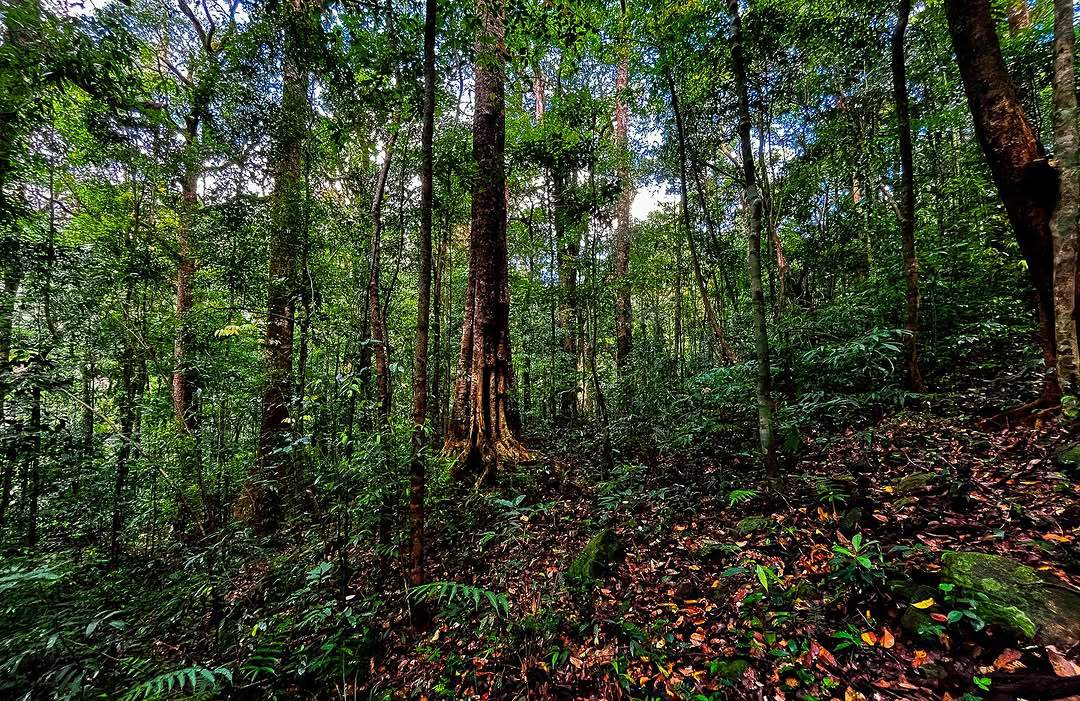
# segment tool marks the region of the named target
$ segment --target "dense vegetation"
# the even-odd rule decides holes
[[[1074,478],[1080,468],[1077,249],[1079,190],[1073,0],[700,0],[653,4],[630,0],[0,0],[0,697],[24,699],[305,698],[1059,699],[1080,693],[1080,513]]]

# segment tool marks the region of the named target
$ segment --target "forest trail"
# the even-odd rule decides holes
[[[599,482],[587,456],[565,456],[506,475],[491,519],[432,545],[432,579],[469,583],[507,598],[505,613],[460,593],[456,604],[440,607],[430,630],[409,634],[407,617],[385,621],[390,647],[375,659],[371,687],[471,698],[715,698],[771,698],[777,690],[804,698],[959,698],[1004,673],[1054,675],[1054,652],[994,626],[979,631],[949,611],[964,609],[937,589],[943,551],[986,552],[1015,559],[1074,589],[1080,584],[1075,530],[1080,523],[1076,485],[1055,460],[1069,433],[1056,423],[986,432],[972,428],[971,417],[938,417],[928,412],[887,417],[866,428],[807,446],[778,495],[753,482],[751,462],[738,456],[661,459],[646,466],[621,465],[617,474]],[[625,549],[625,557],[583,592],[566,585],[565,572],[593,535],[610,526]],[[838,558],[838,548],[852,552],[854,534],[867,567]],[[916,631],[910,623],[911,611],[927,613],[934,631]],[[957,475],[969,468],[973,477],[969,494],[956,494]]]

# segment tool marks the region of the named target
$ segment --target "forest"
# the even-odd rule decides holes
[[[0,0],[0,698],[19,700],[309,699],[932,700],[1080,699],[1080,270],[1080,183],[1075,0]]]

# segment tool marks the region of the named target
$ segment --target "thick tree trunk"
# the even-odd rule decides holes
[[[371,244],[367,293],[371,335],[374,349],[376,388],[379,404],[379,419],[382,424],[388,423],[391,407],[391,393],[385,321],[380,296],[380,265],[382,220],[381,213],[387,181],[397,137],[397,129],[392,129],[385,147],[385,155],[377,177],[371,210],[372,224]]]
[[[618,174],[620,186],[620,193],[618,202],[615,247],[615,268],[616,310],[615,325],[616,347],[615,357],[617,369],[623,369],[630,355],[632,343],[632,324],[631,291],[628,277],[631,240],[631,206],[634,195],[634,189],[631,172],[628,135],[629,111],[628,99],[629,75],[629,47],[624,37],[620,42],[620,53],[616,79],[615,128],[615,138],[619,154]],[[622,4],[623,23],[626,21],[625,0]]]
[[[1058,377],[1063,393],[1075,396],[1080,389],[1080,362],[1077,344],[1077,232],[1080,203],[1080,161],[1078,157],[1077,106],[1074,65],[1075,32],[1072,0],[1055,0],[1053,93],[1054,97],[1054,136],[1057,165],[1060,175],[1059,198],[1051,220],[1053,243],[1053,278]]]
[[[510,405],[513,376],[509,327],[508,255],[506,238],[507,216],[505,193],[504,149],[505,127],[503,70],[505,65],[504,8],[501,0],[477,0],[477,12],[480,22],[476,51],[473,147],[476,175],[473,188],[468,291],[455,398],[454,421],[449,430],[445,450],[462,455],[462,469],[477,475],[479,482],[493,478],[500,460],[524,460],[528,454],[517,438]]]
[[[706,282],[702,272],[689,211],[687,187],[687,151],[683,117],[673,76],[669,70],[667,77],[670,97],[675,118],[680,160],[680,205],[691,261],[692,272],[703,304],[706,319],[709,326],[720,357],[724,363],[730,364],[736,361],[737,357],[729,345],[708,292]]]
[[[1004,63],[989,0],[946,0],[946,14],[961,76],[974,121],[977,138],[988,161],[991,172],[1016,235],[1037,295],[1041,342],[1046,370],[1040,404],[1056,405],[1061,393],[1056,374],[1056,347],[1054,339],[1053,270],[1053,251],[1050,220],[1057,198],[1057,173],[1049,162],[1027,118]]]
[[[437,0],[426,0],[425,9],[423,71],[424,75],[424,94],[421,151],[422,166],[421,183],[419,261],[417,312],[417,324],[413,372],[413,404],[412,409],[413,427],[410,475],[409,521],[410,541],[408,580],[410,586],[416,586],[424,582],[424,535],[426,478],[424,456],[428,385],[427,381],[429,316],[431,292],[433,188],[433,149],[435,86],[435,55]]]
[[[906,285],[905,345],[907,356],[907,382],[909,389],[920,393],[925,389],[920,370],[918,356],[920,325],[919,315],[920,301],[919,277],[915,243],[916,198],[913,167],[913,146],[906,71],[905,37],[912,0],[900,0],[897,21],[892,38],[892,75],[898,125],[901,175],[899,208],[903,263]]]
[[[292,461],[283,449],[290,433],[288,424],[292,378],[293,336],[297,246],[302,236],[302,152],[307,123],[307,74],[302,64],[303,43],[306,38],[306,11],[299,0],[289,0],[285,19],[285,49],[281,119],[278,126],[275,180],[272,201],[272,218],[266,330],[265,335],[266,373],[258,447],[258,471],[250,496],[251,520],[258,531],[265,532],[276,530],[283,515],[284,501],[293,488]]]
[[[186,433],[195,433],[197,417],[193,401],[194,393],[194,381],[190,355],[192,342],[189,316],[193,303],[193,289],[196,267],[192,244],[196,209],[198,205],[198,167],[196,161],[185,164],[181,185],[181,202],[180,225],[177,231],[177,247],[178,265],[176,279],[176,320],[177,328],[174,345],[174,366],[172,378],[172,397],[174,409],[181,430]],[[185,135],[187,158],[193,161],[199,157],[194,153],[198,127],[198,118],[194,115],[188,115]]]
[[[738,0],[728,0],[733,24],[731,45],[733,70],[738,103],[739,122],[738,129],[740,140],[745,193],[745,204],[749,211],[749,234],[748,257],[749,283],[754,320],[757,369],[757,399],[759,419],[759,433],[767,472],[772,479],[779,476],[776,452],[776,440],[773,422],[774,406],[771,395],[771,372],[764,297],[762,283],[760,252],[763,204],[757,187],[751,138],[751,125],[746,70],[743,48]]]

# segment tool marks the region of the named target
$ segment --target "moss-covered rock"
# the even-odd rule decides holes
[[[714,678],[726,684],[733,684],[742,678],[751,665],[746,659],[734,658],[728,659],[715,660],[709,663],[710,670]]]
[[[1080,471],[1080,442],[1072,444],[1066,445],[1056,453],[1056,463],[1066,471],[1070,473],[1074,473]]]
[[[613,529],[607,528],[593,537],[571,564],[565,573],[564,578],[567,584],[573,588],[584,590],[589,589],[595,586],[597,579],[609,573],[613,567],[624,556],[624,547]]]
[[[906,496],[925,488],[931,485],[937,478],[937,473],[927,472],[915,473],[907,475],[898,482],[895,488],[895,493],[899,496]]]
[[[1080,641],[1080,594],[1064,586],[1043,578],[1036,570],[1011,559],[991,554],[967,552],[947,552],[942,555],[943,579],[970,592],[985,594],[986,601],[978,601],[975,612],[988,623],[995,624],[1027,637],[1038,637],[1044,641],[1068,648]]]

